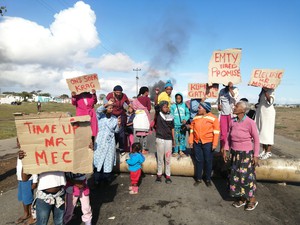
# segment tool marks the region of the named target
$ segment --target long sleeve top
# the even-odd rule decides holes
[[[203,116],[199,115],[195,116],[192,122],[191,123],[190,129],[189,144],[193,144],[194,142],[199,143],[199,142],[203,143],[203,144],[212,142],[213,144],[213,148],[215,148],[218,146],[218,142],[220,130],[220,127],[219,122],[217,117],[210,112]]]
[[[235,118],[230,122],[228,135],[224,148],[225,150],[229,150],[230,148],[237,151],[247,151],[254,150],[254,156],[257,157],[259,153],[260,145],[258,131],[256,126],[255,121],[254,121],[245,115],[241,121],[240,122]]]

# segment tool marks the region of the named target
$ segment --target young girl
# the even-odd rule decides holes
[[[132,150],[130,154],[129,155],[129,159],[126,160],[130,173],[131,185],[129,188],[129,194],[138,194],[138,184],[141,174],[141,168],[142,164],[145,160],[144,156],[141,153],[142,147],[140,143],[136,142],[132,144]]]
[[[163,101],[159,103],[160,110],[157,111],[155,126],[156,128],[156,137],[157,159],[157,175],[156,182],[159,183],[161,182],[162,174],[162,169],[165,163],[165,172],[166,178],[165,182],[168,184],[172,183],[172,180],[170,179],[171,173],[171,167],[170,167],[172,147],[174,144],[174,123],[173,116],[168,113],[169,112],[168,103],[167,101]]]
[[[128,106],[127,115],[127,122],[125,130],[125,133],[127,137],[127,146],[132,146],[134,139],[134,138],[133,121],[135,117],[135,112],[132,106],[130,105]]]
[[[180,156],[185,156],[184,152],[186,149],[186,130],[183,131],[181,128],[182,125],[186,125],[186,124],[190,117],[190,113],[188,108],[184,102],[183,101],[183,97],[181,93],[177,93],[175,96],[176,104],[171,105],[171,114],[172,114],[174,118],[175,132],[175,145],[174,149],[173,156],[177,156],[179,151]]]
[[[121,119],[116,117],[112,114],[113,108],[113,101],[111,98],[106,105],[101,106],[97,109],[98,127],[100,132],[98,132],[94,147],[94,163],[95,171],[94,175],[95,181],[96,186],[101,180],[108,181],[110,180],[110,173],[111,173],[116,160],[116,152],[115,145],[116,147],[115,138],[115,133],[118,133],[121,125]]]
[[[212,164],[213,156],[213,151],[217,148],[218,144],[218,140],[220,131],[220,127],[219,122],[217,117],[211,113],[211,107],[210,103],[206,102],[200,102],[198,113],[194,118],[191,123],[189,141],[190,147],[194,148],[196,164],[196,179],[195,186],[199,185],[202,181],[202,172],[205,163],[206,175],[206,184],[208,187],[212,186],[211,181]]]
[[[17,173],[16,173],[18,181],[18,200],[22,202],[23,209],[24,213],[22,217],[18,218],[16,222],[14,223],[19,224],[25,222],[24,224],[33,224],[37,221],[33,217],[31,212],[31,208],[34,198],[33,190],[37,187],[38,175],[34,174],[35,175],[28,175],[23,173],[23,168],[22,161],[19,156],[17,160],[17,165],[16,169]],[[17,139],[17,144],[19,148],[20,146]]]
[[[66,190],[66,208],[64,218],[64,224],[67,224],[72,218],[74,209],[76,205],[78,198],[80,199],[81,204],[82,216],[82,220],[85,224],[86,225],[91,225],[92,217],[92,212],[90,204],[89,194],[90,192],[89,188],[87,184],[86,175],[84,174],[75,174],[68,172],[70,173],[66,173],[67,184],[65,188]]]

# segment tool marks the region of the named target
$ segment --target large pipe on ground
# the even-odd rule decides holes
[[[256,167],[257,180],[275,181],[282,182],[300,182],[300,159],[286,158],[269,158],[268,160],[259,160],[259,167]],[[172,175],[185,176],[194,176],[195,169],[193,159],[189,155],[184,157],[172,157],[171,162],[171,171]],[[143,172],[147,174],[156,174],[157,170],[157,162],[156,157],[154,153],[149,153],[145,155],[145,161],[142,168]],[[226,166],[220,156],[214,156],[214,175],[220,174],[226,170]],[[125,160],[129,157],[127,152],[125,155],[118,155],[118,161],[116,170],[120,172],[128,172],[128,167]]]

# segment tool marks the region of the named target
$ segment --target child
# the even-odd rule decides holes
[[[138,184],[141,174],[141,166],[142,164],[145,160],[144,156],[141,153],[142,147],[140,143],[136,142],[132,144],[132,150],[130,154],[129,155],[129,159],[126,160],[130,173],[131,185],[129,188],[129,194],[138,194]]]
[[[127,146],[132,146],[134,140],[134,136],[133,132],[134,134],[133,125],[133,121],[135,117],[135,112],[132,106],[130,105],[128,106],[127,115],[127,121],[125,131],[125,133],[128,139],[127,144],[129,141],[129,145]]]
[[[91,225],[92,217],[92,211],[91,209],[89,195],[90,191],[88,186],[87,185],[86,175],[84,174],[80,174],[66,173],[67,183],[66,188],[65,186],[66,192],[66,209],[64,217],[64,224],[66,224],[72,219],[74,208],[76,204],[79,197],[81,204],[81,209],[83,214],[82,216],[82,220],[85,224],[86,225]]]
[[[36,220],[33,217],[31,212],[31,208],[34,198],[33,190],[37,187],[38,175],[34,174],[35,175],[28,175],[23,173],[23,170],[22,161],[19,156],[17,160],[17,165],[16,169],[17,173],[16,173],[18,181],[18,200],[22,202],[24,213],[24,215],[18,219],[15,223],[15,224],[19,224],[25,222],[24,224],[35,224]],[[19,147],[19,142],[18,145]]]
[[[181,93],[177,93],[175,96],[176,104],[171,105],[171,114],[172,114],[174,118],[175,132],[175,145],[174,149],[173,156],[178,156],[178,150],[180,155],[181,156],[185,156],[184,152],[186,149],[186,133],[187,129],[183,130],[181,128],[182,126],[186,126],[186,124],[190,117],[190,113],[188,108],[184,102],[183,101],[183,97]]]
[[[118,118],[112,114],[113,108],[113,102],[111,98],[106,105],[101,106],[97,109],[98,127],[100,132],[98,132],[94,147],[94,163],[95,171],[94,176],[96,185],[102,180],[106,181],[110,181],[110,174],[116,161],[116,152],[115,133],[118,133],[121,125],[121,119],[119,116]]]
[[[165,182],[168,184],[172,183],[172,180],[170,179],[171,173],[171,167],[170,167],[172,147],[174,144],[174,121],[173,116],[168,113],[169,112],[168,103],[167,101],[162,101],[159,105],[160,110],[157,110],[156,120],[155,124],[156,130],[156,137],[157,159],[157,175],[156,182],[159,183],[161,182],[162,172],[162,168],[164,167],[164,163],[166,164],[165,167],[165,172],[166,178]]]
[[[198,113],[194,118],[191,123],[189,141],[190,147],[194,148],[196,164],[196,181],[194,186],[198,186],[202,181],[202,172],[205,162],[206,176],[206,184],[208,187],[212,186],[211,181],[212,164],[213,156],[213,151],[217,148],[218,144],[218,140],[220,131],[220,127],[219,122],[217,117],[211,113],[211,107],[210,103],[206,102],[200,102]]]

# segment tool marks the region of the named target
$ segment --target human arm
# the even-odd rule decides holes
[[[92,92],[93,103],[96,104],[97,104],[98,99],[97,101],[96,90],[94,89],[93,88],[91,92]]]
[[[217,101],[218,107],[218,111],[222,111],[221,98],[221,93],[223,89],[219,92]]]
[[[150,112],[151,110],[151,101],[149,97],[147,97],[146,106],[148,111]]]
[[[190,132],[188,142],[191,149],[193,147],[194,137],[194,129],[195,123],[196,122],[192,121],[190,127]]]
[[[190,112],[188,108],[184,102],[185,106],[184,104],[185,110],[185,115],[183,117],[183,121],[182,119],[183,124],[187,124],[186,123],[190,118]]]
[[[216,117],[213,123],[213,140],[212,151],[215,151],[216,147],[217,149],[219,139],[220,131],[220,126],[219,121]]]
[[[274,103],[274,91],[273,89],[263,88],[265,96],[266,99],[268,104],[271,105]]]
[[[77,106],[77,97],[76,92],[72,91],[74,92],[71,92],[71,96],[73,97],[71,97],[72,103],[74,106]]]
[[[159,88],[156,88],[155,91],[154,104],[154,105],[158,105],[158,98],[159,92]]]

